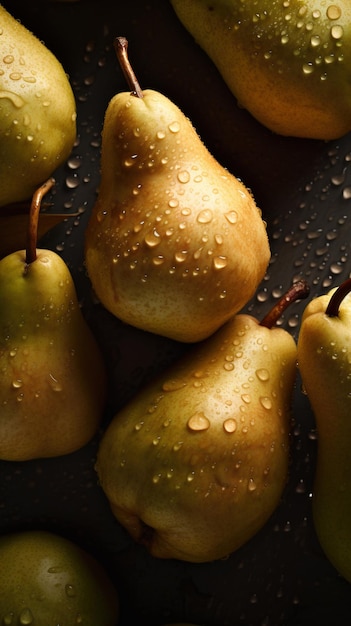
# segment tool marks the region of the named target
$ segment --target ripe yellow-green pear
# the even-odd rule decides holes
[[[87,270],[96,295],[107,309],[123,321],[144,330],[185,342],[193,342],[206,338],[246,304],[254,294],[266,271],[270,258],[270,250],[265,223],[250,191],[211,156],[189,120],[177,106],[161,93],[153,90],[141,91],[127,57],[127,44],[124,38],[117,38],[116,46],[120,62],[134,90],[116,94],[109,103],[105,116],[102,135],[101,178],[98,197],[89,220],[85,241],[85,257]]]
[[[213,62],[241,107],[245,108],[261,123],[276,133],[283,135],[326,140],[338,138],[351,130],[351,84],[349,78],[349,68],[351,64],[351,3],[347,0],[339,0],[335,3],[322,0],[256,0],[249,1],[234,0],[170,0],[180,21]]]
[[[55,533],[41,530],[28,530],[4,534],[0,538],[0,624],[47,626],[73,626],[73,624],[84,624],[84,626],[116,626],[119,615],[119,599],[117,591],[103,566],[92,555],[72,541]]]
[[[266,522],[278,505],[286,482],[289,454],[290,403],[296,372],[296,342],[286,330],[272,325],[283,310],[279,305],[260,323],[251,315],[239,314],[230,320],[208,339],[191,347],[187,354],[143,389],[115,415],[101,439],[95,466],[101,486],[107,497],[114,515],[135,541],[144,545],[154,557],[196,562],[212,561],[226,557],[250,539]],[[284,305],[307,292],[305,283],[296,283],[283,300]]]
[[[351,278],[324,295],[314,298],[307,306],[303,315],[298,341],[298,363],[304,388],[307,394],[315,417],[317,432],[317,453],[312,505],[315,528],[321,546],[326,556],[341,575],[351,582],[351,396]]]
[[[76,103],[69,79],[61,63],[56,57],[36,36],[0,5],[0,191],[0,207],[8,204],[30,199],[38,186],[44,182],[68,157],[72,149],[76,136]]]
[[[27,249],[14,252],[0,260],[0,459],[19,461],[35,458],[57,456],[70,453],[85,445],[97,431],[105,404],[106,382],[105,364],[96,340],[84,318],[78,301],[74,283],[66,263],[59,255],[50,250],[36,248],[37,219],[42,196],[52,187],[53,179],[49,179],[33,196],[29,220]]]

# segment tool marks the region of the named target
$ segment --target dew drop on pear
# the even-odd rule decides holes
[[[210,420],[205,416],[203,412],[197,412],[190,417],[187,423],[188,428],[192,431],[205,431],[209,429],[210,425]]]

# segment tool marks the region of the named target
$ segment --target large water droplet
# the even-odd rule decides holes
[[[153,229],[153,231],[148,233],[145,237],[144,242],[150,247],[154,247],[158,245],[161,241],[161,238],[159,234],[156,230],[157,229]]]
[[[231,210],[225,214],[225,217],[230,224],[234,224],[237,222],[238,216],[237,212],[235,210]]]
[[[201,211],[200,211],[198,215],[197,216],[197,220],[198,222],[203,224],[208,223],[210,223],[213,217],[212,211],[209,209],[205,209]]]
[[[213,259],[213,263],[214,269],[218,270],[222,269],[226,267],[228,263],[228,261],[227,257],[223,256],[218,256]]]
[[[236,431],[237,427],[237,423],[235,419],[233,418],[229,418],[224,421],[223,426],[224,430],[228,433],[233,433]]]
[[[193,431],[202,431],[207,430],[210,426],[210,420],[205,416],[203,412],[197,412],[190,417],[187,424],[189,429]]]
[[[259,368],[261,369],[256,370],[256,375],[259,380],[263,382],[265,382],[269,380],[269,372],[268,370],[264,368]]]
[[[335,5],[330,5],[327,9],[326,13],[329,20],[336,20],[340,18],[341,16],[341,9],[339,6]]]

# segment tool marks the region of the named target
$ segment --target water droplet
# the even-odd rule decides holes
[[[175,121],[170,124],[169,123],[168,129],[169,127],[170,132],[174,133],[178,133],[180,130],[180,123],[177,121]]]
[[[222,269],[226,267],[228,262],[227,257],[223,256],[218,256],[213,259],[213,263],[214,269],[218,270]]]
[[[206,209],[201,211],[200,211],[198,215],[197,216],[197,221],[204,224],[206,223],[210,223],[213,217],[212,211],[210,209]]]
[[[241,398],[245,404],[249,404],[251,402],[251,398],[250,394],[243,394],[241,397]]]
[[[10,626],[14,624],[14,613],[12,612],[10,612],[3,617],[3,626]]]
[[[225,217],[230,224],[234,224],[237,222],[238,216],[237,212],[235,210],[231,210],[225,214]]]
[[[344,33],[343,27],[340,25],[333,25],[331,29],[331,35],[333,39],[337,40],[341,39]]]
[[[187,170],[183,170],[178,173],[178,178],[179,182],[184,183],[184,184],[190,181],[190,175],[188,171]]]
[[[49,376],[49,383],[52,390],[56,392],[61,392],[62,390],[62,386],[60,382],[50,373]]]
[[[264,368],[261,368],[255,371],[257,377],[260,381],[265,382],[269,380],[269,372],[268,370]]]
[[[257,488],[257,486],[253,478],[250,478],[248,482],[248,490],[251,492],[255,491]]]
[[[341,16],[341,9],[339,6],[335,5],[329,5],[326,12],[328,19],[332,20],[336,20],[340,18]]]
[[[311,38],[310,42],[312,47],[315,48],[319,46],[321,42],[320,37],[319,35],[313,35]]]
[[[174,257],[176,262],[178,263],[182,263],[186,260],[188,252],[187,250],[183,250],[185,251],[180,251],[175,253]]]
[[[237,424],[235,419],[233,418],[229,418],[224,421],[223,426],[224,430],[228,433],[233,433],[235,432],[237,428]]]
[[[159,234],[156,229],[153,229],[153,231],[148,233],[145,237],[144,242],[150,247],[154,247],[158,245],[161,241],[160,235]]]
[[[309,62],[304,64],[303,63],[302,69],[304,74],[307,75],[312,74],[314,71],[314,67],[313,63]]]
[[[272,408],[272,402],[270,398],[265,396],[261,397],[259,399],[262,406],[264,408],[268,410]]]
[[[205,416],[203,412],[198,412],[196,413],[190,417],[187,424],[189,429],[193,431],[202,431],[207,430],[210,426],[210,420]]]
[[[24,382],[20,379],[16,379],[12,381],[12,386],[14,389],[18,389],[22,387],[23,383]]]

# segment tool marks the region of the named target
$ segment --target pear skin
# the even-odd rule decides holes
[[[25,250],[10,254],[0,261],[0,371],[0,458],[6,460],[22,460],[63,455],[74,451],[86,444],[96,432],[101,419],[105,401],[106,374],[103,359],[95,339],[82,314],[77,298],[73,281],[65,262],[55,253],[49,250],[42,249],[37,251],[37,259],[28,266],[25,260]]]
[[[317,452],[312,504],[315,529],[321,546],[329,560],[342,576],[351,583],[351,420],[351,294],[348,292],[332,315],[327,312],[331,298],[338,290],[333,289],[328,293],[315,298],[306,306],[302,319],[298,342],[298,364],[304,388],[314,413],[318,438],[317,443]],[[350,280],[343,286],[350,290]]]
[[[115,95],[107,106],[102,133],[101,178],[97,200],[92,210],[85,236],[85,263],[94,291],[106,309],[124,322],[147,331],[185,342],[196,342],[210,335],[250,300],[264,276],[270,259],[270,249],[265,223],[251,193],[240,180],[226,170],[208,151],[189,120],[177,106],[164,95],[154,90],[144,90],[141,97],[132,92],[122,92]]]
[[[318,0],[295,0],[285,1],[260,0],[249,2],[234,0],[170,0],[176,15],[198,44],[207,54],[236,98],[240,106],[246,109],[260,122],[274,132],[283,135],[326,140],[338,138],[351,130],[351,86],[348,69],[351,64],[351,6],[348,0],[339,0],[336,4]]]
[[[2,624],[10,623],[19,624],[31,623],[37,626],[72,625],[77,619],[86,626],[116,626],[119,618],[119,596],[107,572],[100,562],[74,542],[52,532],[41,530],[26,530],[8,533],[2,533],[0,539],[0,619]]]
[[[286,482],[289,457],[290,406],[296,371],[296,343],[292,336],[282,328],[265,326],[250,315],[238,314],[208,339],[196,345],[167,371],[141,390],[132,400],[115,415],[102,437],[97,455],[96,468],[100,484],[110,504],[113,514],[126,529],[134,540],[144,545],[154,557],[196,562],[205,562],[224,558],[244,544],[262,528],[279,504]]]
[[[75,99],[69,79],[62,65],[53,53],[36,36],[0,5],[1,36],[0,41],[0,189],[0,207],[6,205],[30,199],[36,188],[52,174],[67,158],[71,152],[76,138],[76,106]]]

